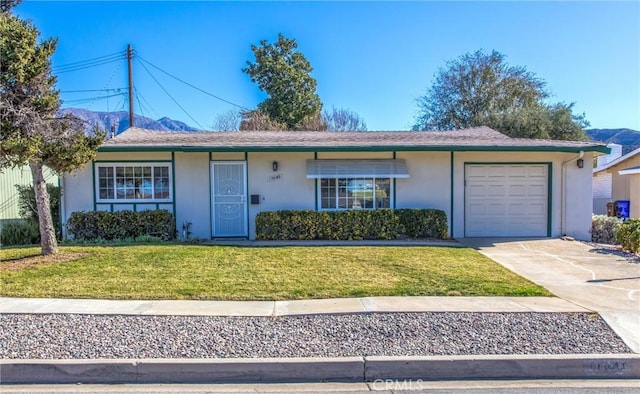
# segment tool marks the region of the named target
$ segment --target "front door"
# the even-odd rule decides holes
[[[246,162],[211,162],[212,186],[213,237],[247,237],[248,233],[247,229]]]

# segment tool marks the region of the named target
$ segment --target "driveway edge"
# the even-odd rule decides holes
[[[640,356],[635,354],[574,354],[570,355],[500,355],[464,356],[379,357],[307,358],[205,359],[172,359],[56,360],[0,360],[0,384],[125,383],[256,383],[265,382],[276,383],[329,381],[334,382],[360,382],[389,380],[535,379],[539,378],[572,379],[640,379]]]

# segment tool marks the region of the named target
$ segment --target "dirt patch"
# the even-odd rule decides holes
[[[85,253],[60,252],[51,256],[33,255],[12,259],[8,259],[0,261],[0,272],[4,272],[17,271],[25,269],[33,268],[38,266],[47,265],[70,262],[89,255]]]

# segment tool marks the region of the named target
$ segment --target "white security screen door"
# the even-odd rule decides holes
[[[246,162],[212,162],[212,205],[213,217],[213,237],[247,237],[247,209],[246,186]]]

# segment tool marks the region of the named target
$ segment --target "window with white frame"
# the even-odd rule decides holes
[[[392,185],[391,178],[366,178],[319,178],[320,208],[321,210],[370,209],[391,208]]]
[[[98,201],[114,201],[125,202],[148,201],[171,201],[171,176],[170,165],[166,163],[97,163],[96,167],[97,197]]]

